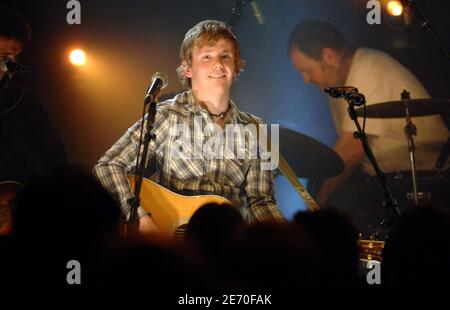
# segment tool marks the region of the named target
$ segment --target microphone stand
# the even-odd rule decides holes
[[[13,74],[10,75],[8,72],[4,72],[4,74],[1,79],[0,82],[0,99],[2,99],[6,92],[13,77]]]
[[[249,3],[253,3],[251,4],[254,5],[254,0],[235,0],[233,4],[232,13],[232,14],[227,24],[232,28],[235,26],[237,21],[241,15],[243,6]]]
[[[13,103],[9,107],[7,102],[9,94],[8,95],[8,90],[13,83],[14,85],[13,80],[15,72],[9,73],[6,71],[0,81],[0,115],[8,113],[16,108],[22,101],[25,95],[28,84],[30,79],[30,75],[26,75],[25,86],[20,86],[21,92],[16,102],[13,101],[14,96],[10,96]],[[28,73],[30,70],[24,72]]]
[[[384,191],[383,205],[385,205],[390,219],[390,223],[398,224],[401,213],[396,200],[393,196],[387,184],[385,176],[378,164],[372,151],[368,141],[367,137],[358,120],[355,108],[358,105],[365,104],[365,100],[364,98],[357,102],[357,99],[353,97],[344,97],[347,101],[349,106],[347,110],[350,117],[355,123],[357,129],[354,133],[354,138],[361,140],[366,155],[370,161],[375,170],[375,171]],[[384,221],[381,223],[384,224]]]
[[[241,15],[243,6],[249,1],[247,0],[235,0],[233,4],[232,13],[232,14],[227,24],[232,28],[235,26],[237,21]]]
[[[129,235],[137,232],[139,228],[139,222],[138,209],[140,205],[140,195],[144,171],[147,164],[147,158],[150,141],[156,137],[152,132],[156,114],[156,99],[150,102],[144,101],[144,117],[141,126],[141,135],[137,153],[135,173],[134,194],[133,198],[129,199],[128,203],[130,206],[130,218],[126,225],[126,233]],[[142,131],[145,125],[146,130],[143,140],[142,137]],[[144,145],[141,157],[139,156],[142,144]],[[145,114],[146,107],[148,108],[146,122],[145,119]]]
[[[450,54],[448,50],[444,45],[433,28],[429,20],[427,20],[419,8],[414,0],[406,0],[407,4],[407,6],[411,7],[418,15],[421,20],[421,26],[430,32],[433,38],[447,58],[448,59],[450,59]]]

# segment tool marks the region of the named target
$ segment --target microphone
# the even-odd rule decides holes
[[[259,25],[264,25],[265,23],[265,19],[262,13],[262,12],[259,7],[255,0],[254,0],[250,2],[255,16]]]
[[[345,86],[341,87],[329,87],[324,89],[324,91],[328,93],[331,96],[337,98],[339,98],[348,93],[354,92],[358,92],[358,90],[356,87],[348,86]]]
[[[359,93],[357,88],[350,86],[345,86],[341,87],[332,87],[326,88],[323,90],[331,96],[331,97],[338,98],[344,98],[344,99],[352,101],[352,103],[356,106],[360,106],[364,104],[365,102],[365,97],[363,94]]]
[[[160,90],[165,88],[168,84],[168,77],[166,73],[161,72],[157,72],[153,75],[152,80],[152,84],[148,87],[145,98],[145,103],[153,102],[160,91]]]
[[[3,72],[8,73],[9,76],[11,76],[15,73],[20,73],[29,72],[29,69],[25,66],[20,64],[9,58],[6,58],[1,61],[0,67]]]

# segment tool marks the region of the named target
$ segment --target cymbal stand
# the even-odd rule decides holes
[[[410,161],[412,175],[413,187],[414,199],[414,203],[417,207],[418,203],[418,193],[416,171],[415,146],[413,136],[413,135],[417,135],[417,128],[412,122],[409,111],[410,95],[408,91],[404,90],[401,95],[401,99],[403,100],[406,114],[406,124],[404,128],[404,132],[406,136],[408,144],[408,149]]]

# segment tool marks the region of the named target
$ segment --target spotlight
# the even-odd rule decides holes
[[[401,2],[402,1],[389,1],[386,6],[387,12],[392,16],[399,16],[402,14],[403,10],[403,6]]]
[[[86,55],[84,51],[80,49],[76,49],[72,51],[71,51],[69,59],[70,59],[71,64],[75,65],[76,66],[83,66],[86,62]]]

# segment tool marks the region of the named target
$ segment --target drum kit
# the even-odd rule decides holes
[[[356,109],[356,115],[361,117],[385,119],[392,118],[402,118],[406,120],[404,129],[408,147],[411,170],[389,172],[384,175],[389,186],[402,212],[414,206],[441,203],[448,205],[450,200],[450,178],[449,169],[443,170],[450,150],[450,138],[441,150],[440,155],[435,165],[436,170],[430,171],[416,171],[415,162],[415,156],[414,135],[419,135],[411,117],[428,116],[438,114],[444,117],[450,116],[450,99],[410,99],[408,92],[403,92],[401,100],[379,103]],[[327,146],[307,136],[285,128],[280,128],[280,151],[292,167],[297,176],[311,180],[321,180],[339,175],[344,169],[344,164],[340,156]],[[372,178],[360,186],[358,196],[365,198],[357,200],[367,205],[363,208],[381,208],[383,197],[381,187],[377,179]],[[372,228],[369,233],[366,229],[365,234],[370,234],[379,229],[377,225],[384,221],[378,217],[373,219]]]

